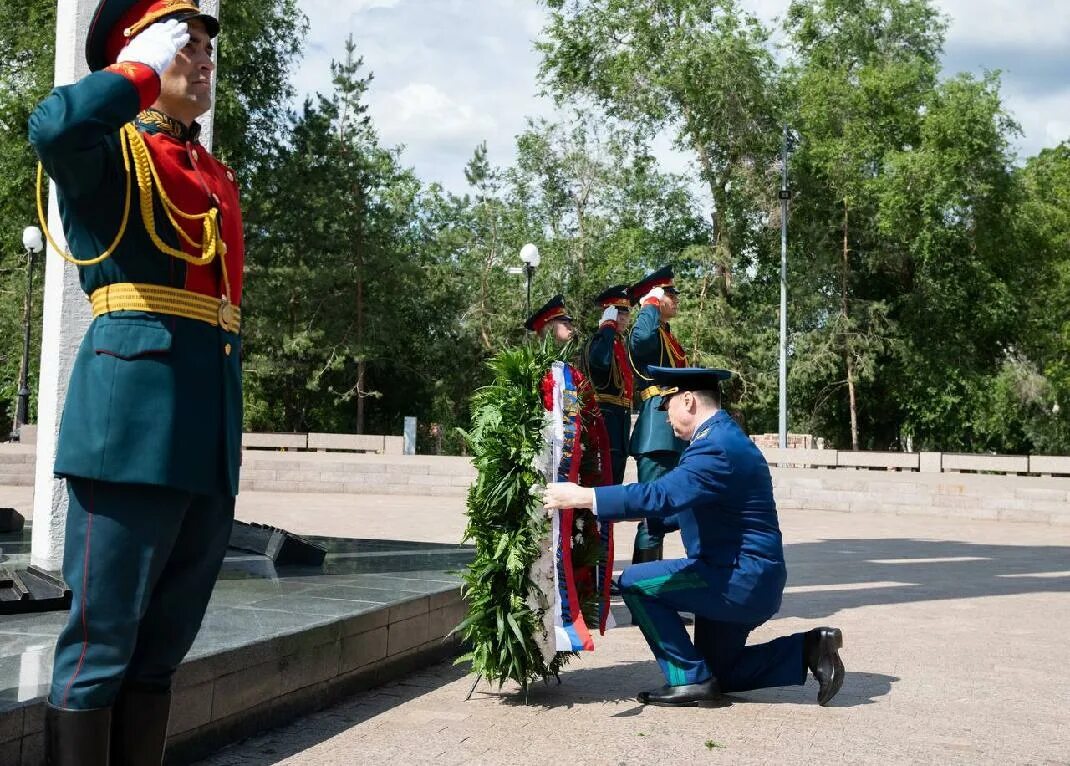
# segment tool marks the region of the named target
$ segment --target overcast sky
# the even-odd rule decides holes
[[[385,144],[406,146],[403,159],[425,182],[438,181],[455,192],[465,191],[463,168],[478,143],[486,138],[493,164],[508,165],[514,156],[514,140],[529,116],[553,115],[553,106],[537,94],[538,57],[532,47],[543,26],[545,13],[535,0],[301,0],[301,6],[311,21],[305,56],[294,80],[301,95],[330,90],[329,62],[344,55],[344,39],[352,31],[367,68],[376,75],[369,95],[372,117]],[[1070,0],[937,0],[937,5],[952,18],[944,55],[944,73],[1002,69],[1004,103],[1025,132],[1016,147],[1024,157],[1070,137]],[[769,22],[788,7],[788,0],[743,0],[743,4]],[[662,151],[665,164],[677,171],[682,160]]]

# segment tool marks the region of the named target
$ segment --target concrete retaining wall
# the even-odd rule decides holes
[[[336,453],[255,452],[247,450],[243,454],[241,488],[246,490],[280,492],[325,492],[329,493],[435,495],[464,496],[476,475],[470,459],[457,457],[371,455]]]
[[[176,673],[166,765],[190,764],[233,742],[282,725],[295,718],[322,709],[353,694],[377,686],[459,653],[460,641],[448,635],[467,613],[458,588],[451,589],[236,649],[185,661]],[[38,699],[0,713],[0,765],[44,766],[44,699]]]
[[[5,443],[0,445],[0,486],[34,486],[34,481],[36,454],[36,448],[33,444]]]
[[[1070,524],[1070,457],[959,455],[944,453],[873,453],[826,450],[768,448],[764,451],[771,466],[778,506],[783,510],[815,509],[848,512],[856,511]],[[247,450],[243,453],[242,490],[277,492],[317,492],[359,494],[395,494],[463,497],[476,477],[470,458],[450,457]],[[0,485],[33,485],[33,448],[25,445],[0,445]],[[634,461],[629,460],[625,481],[636,481]]]
[[[771,469],[778,508],[782,512],[811,509],[829,511],[879,513],[902,515],[927,515],[1008,521],[1027,521],[1070,526],[1070,478],[953,473],[886,472],[775,467]]]

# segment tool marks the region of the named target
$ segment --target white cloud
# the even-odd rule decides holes
[[[537,96],[539,58],[533,46],[547,19],[545,8],[534,0],[301,0],[311,25],[305,58],[294,80],[301,94],[330,90],[329,61],[343,56],[345,36],[352,33],[368,70],[376,75],[368,96],[373,116],[385,145],[405,144],[404,160],[426,181],[438,180],[454,191],[465,191],[463,168],[476,144],[487,139],[492,163],[504,165],[513,161],[515,136],[525,128],[526,118],[553,115],[553,105]],[[1026,131],[1017,148],[1026,156],[1066,139],[1070,116],[1070,93],[1064,73],[1070,70],[1070,3],[1066,0],[938,0],[937,5],[952,17],[946,47],[945,64],[949,72],[1002,69],[1004,101]],[[743,0],[745,7],[769,22],[785,13],[790,0]],[[680,170],[684,160],[659,147],[667,169]]]
[[[471,105],[454,99],[432,84],[424,82],[413,82],[394,92],[387,94],[373,103],[373,116],[380,133],[397,137],[394,141],[407,144],[414,140],[432,142],[443,139],[452,142],[458,137],[467,138],[474,135],[486,135],[497,128],[494,119],[486,114],[480,113]]]
[[[319,17],[323,14],[337,14],[341,11],[353,16],[378,8],[389,9],[396,7],[403,0],[303,0],[301,7],[309,17],[315,16]]]
[[[1044,148],[1054,146],[1063,141],[1070,140],[1070,88],[1062,91],[1039,97],[1025,97],[1012,93],[1005,100],[1005,105],[1022,127],[1023,135],[1016,143],[1019,154],[1023,159],[1028,156],[1034,155]]]
[[[949,40],[962,45],[977,45],[993,48],[1019,47],[1032,50],[1063,48],[1070,44],[1070,4],[1063,0],[940,0],[938,4],[952,19]]]

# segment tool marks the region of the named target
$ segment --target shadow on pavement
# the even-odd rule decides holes
[[[531,705],[547,709],[562,708],[571,708],[577,705],[598,704],[631,700],[641,688],[652,688],[663,683],[661,672],[653,659],[623,662],[607,667],[580,667],[581,659],[573,659],[562,671],[560,684],[552,678],[547,684],[540,681],[530,684],[527,695],[514,684],[507,684],[500,692],[496,686],[481,684],[471,701],[475,701],[479,695],[507,705],[520,706]],[[642,686],[633,688],[637,683]]]
[[[835,539],[786,545],[790,581],[778,616],[821,621],[841,611],[864,606],[1070,591],[1070,546],[1016,546],[902,538],[898,539]],[[243,744],[243,766],[270,766],[391,709],[468,675],[465,668],[442,663],[397,683],[370,692]],[[488,704],[529,705],[550,709],[633,700],[637,691],[659,687],[664,681],[653,657],[601,667],[584,667],[582,658],[575,659],[562,671],[561,682],[531,684],[527,696],[513,684],[500,689],[482,680],[469,702],[464,701],[468,680],[458,686],[457,706]],[[852,669],[849,657],[845,685],[830,707],[852,707],[871,704],[888,693],[898,677]],[[730,704],[780,704],[816,705],[816,683],[811,679],[803,686],[774,688],[727,695]],[[641,715],[645,707],[637,704],[613,714],[616,718]],[[230,762],[224,750],[202,763],[222,765]],[[433,549],[413,550],[419,557],[433,554]]]
[[[472,700],[481,697],[512,706],[534,705],[545,709],[570,708],[581,705],[634,701],[638,692],[657,688],[664,684],[664,679],[656,663],[653,659],[620,663],[606,667],[564,669],[561,685],[552,679],[547,686],[540,682],[530,686],[527,698],[518,687],[508,686],[499,692],[496,687],[480,686]],[[853,707],[875,703],[877,698],[887,695],[899,678],[878,673],[854,672],[849,666],[843,687],[829,707]],[[810,678],[805,685],[775,688],[728,694],[723,697],[722,704],[709,707],[746,703],[816,705],[817,684]],[[636,703],[634,708],[615,713],[612,717],[629,717],[639,714],[646,706]]]
[[[778,616],[823,619],[843,610],[862,606],[1038,593],[1070,591],[1070,546],[1024,546],[977,544],[954,541],[906,539],[833,539],[785,546],[790,581]]]
[[[827,707],[856,707],[875,703],[877,699],[889,694],[893,683],[900,681],[898,677],[874,673],[852,671],[848,666],[843,686]],[[746,704],[750,703],[777,704],[785,703],[803,705],[817,705],[817,682],[810,678],[805,685],[765,689],[725,695],[734,704]]]

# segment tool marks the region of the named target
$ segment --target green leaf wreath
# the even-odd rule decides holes
[[[536,458],[543,450],[544,411],[540,390],[541,381],[555,360],[567,360],[575,350],[571,345],[559,348],[548,342],[506,349],[489,362],[494,375],[493,383],[477,391],[472,400],[472,430],[465,434],[479,477],[468,493],[466,539],[475,543],[476,557],[463,576],[463,591],[469,614],[456,630],[471,650],[457,661],[471,661],[472,671],[500,685],[511,678],[526,691],[530,681],[556,676],[571,654],[558,652],[547,665],[533,636],[541,629],[541,616],[529,605],[529,569],[540,555],[540,542],[548,533],[551,522],[531,489],[545,481],[536,468]]]

